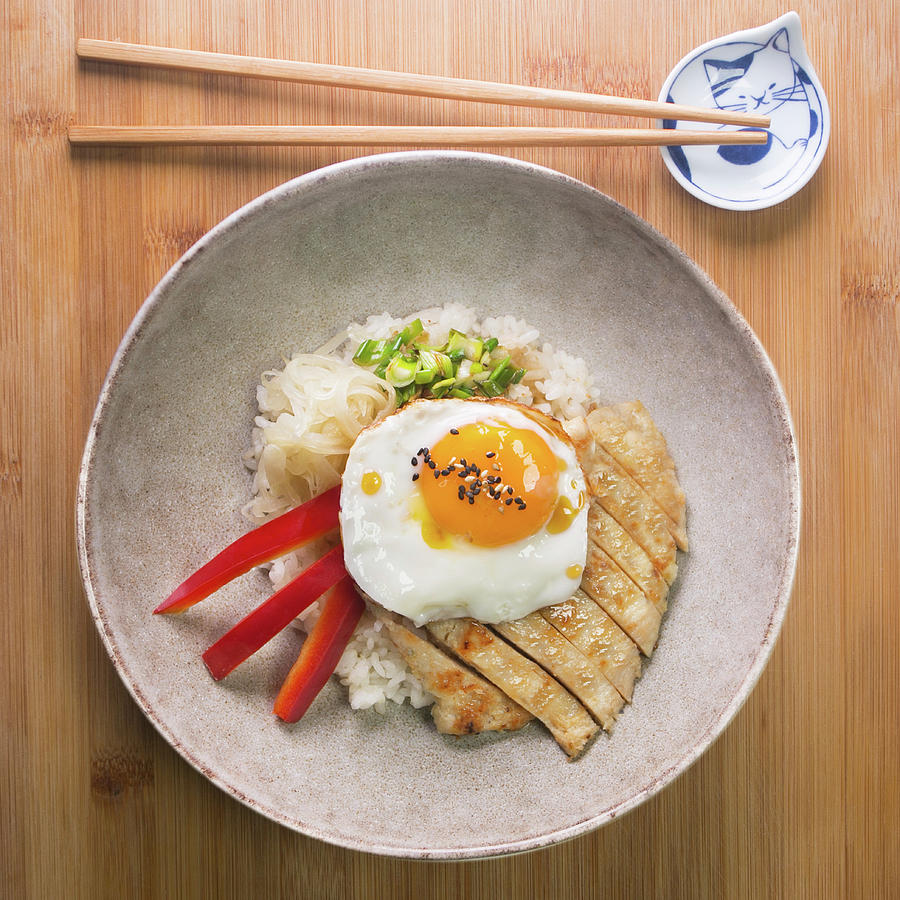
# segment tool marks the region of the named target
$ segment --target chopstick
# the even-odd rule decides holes
[[[347,88],[520,106],[575,110],[587,112],[763,127],[770,126],[768,117],[708,108],[678,105],[646,100],[528,86],[296,61],[200,51],[82,38],[77,41],[76,53],[82,59],[280,80]]]
[[[636,146],[759,144],[767,142],[767,133],[763,131],[701,131],[666,129],[606,129],[515,127],[397,126],[289,126],[241,125],[219,126],[73,126],[68,127],[69,143],[76,145],[189,145],[200,146],[223,145],[284,145],[427,146]]]

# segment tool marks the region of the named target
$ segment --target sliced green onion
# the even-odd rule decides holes
[[[513,376],[511,383],[517,384],[521,382],[527,370],[523,368],[517,368]]]
[[[454,373],[453,361],[444,353],[437,353],[435,354],[444,377],[451,377]]]
[[[395,353],[399,351],[403,344],[402,333],[397,335],[385,344],[380,360],[381,363],[388,363]]]
[[[423,330],[423,324],[419,318],[417,318],[407,325],[400,334],[403,339],[402,343],[405,345],[411,342],[421,334]]]
[[[385,376],[386,380],[396,387],[404,387],[411,384],[415,379],[417,368],[417,361],[397,354],[386,367]]]
[[[497,397],[502,395],[503,391],[494,381],[486,380],[479,383],[478,386],[480,390],[485,396],[492,397]]]
[[[439,375],[438,371],[435,367],[430,369],[420,369],[415,373],[414,381],[416,385],[427,385],[432,383]]]
[[[372,339],[366,339],[360,345],[353,357],[353,362],[362,365],[369,365],[379,358],[383,352],[386,345],[386,341],[379,341]]]
[[[491,353],[499,344],[498,338],[490,338],[486,340],[485,339],[483,347],[484,351]]]
[[[515,374],[515,370],[511,366],[507,366],[497,373],[495,378],[493,373],[489,380],[494,382],[499,387],[503,389],[507,388],[512,381]]]
[[[472,395],[472,390],[468,388],[462,387],[451,389],[450,396],[455,398],[462,399],[469,399]]]
[[[503,372],[510,366],[511,358],[507,356],[494,367],[491,373],[489,380],[495,383],[500,378]]]
[[[452,356],[453,353],[464,350],[467,339],[465,334],[454,329],[450,329],[446,348],[446,352]]]

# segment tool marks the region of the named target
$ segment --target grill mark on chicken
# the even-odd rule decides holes
[[[569,690],[581,702],[606,731],[611,731],[616,718],[624,703],[623,698],[605,676],[602,668],[593,660],[583,653],[538,613],[534,612],[516,621],[491,625],[494,630],[546,670]]]
[[[641,658],[636,645],[603,610],[581,590],[576,590],[570,598],[562,602],[540,610],[540,615],[582,652],[594,661],[625,701],[631,701],[634,684],[641,672]]]
[[[592,541],[588,541],[587,560],[581,584],[582,590],[603,609],[636,644],[647,657],[651,656],[656,643],[661,621],[660,613],[647,598],[608,555]]]
[[[606,552],[644,593],[661,615],[666,611],[667,603],[668,584],[652,563],[648,555],[623,527],[596,502],[592,501],[589,507],[588,520],[588,530],[591,539]]]
[[[685,494],[678,481],[673,462],[665,440],[640,400],[594,409],[587,417],[587,423],[594,437],[633,478],[641,485],[667,515],[672,526],[670,530],[679,548],[685,552],[688,548]]]
[[[430,711],[439,733],[459,735],[493,731],[509,731],[518,730],[534,717],[496,687],[458,662],[402,624],[392,615],[373,605],[372,611],[382,622],[392,640],[412,672],[436,699]]]
[[[600,504],[634,539],[647,553],[655,567],[670,585],[677,575],[676,544],[668,529],[668,519],[637,483],[624,472],[602,447],[595,446],[586,470],[586,475],[591,492]]]
[[[428,632],[439,644],[454,653],[546,725],[556,740],[572,760],[579,755],[599,730],[590,715],[578,701],[539,666],[488,630],[483,624],[469,618],[436,621],[426,626]]]

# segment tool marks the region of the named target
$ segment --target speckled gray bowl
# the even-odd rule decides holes
[[[140,310],[115,357],[87,440],[77,502],[79,554],[90,608],[116,669],[147,716],[184,758],[232,796],[288,827],[345,847],[409,857],[452,858],[487,856],[542,847],[600,826],[654,794],[691,764],[724,728],[750,692],[772,649],[788,602],[795,565],[799,519],[798,464],[789,413],[775,373],[760,344],[727,298],[676,248],[627,210],[581,183],[547,170],[496,156],[426,151],[353,160],[292,180],[237,211],[202,239],[166,275]],[[691,552],[683,557],[658,647],[612,737],[601,736],[582,760],[571,764],[545,731],[534,722],[518,734],[457,739],[437,734],[426,711],[352,712],[334,678],[301,722],[288,727],[270,715],[274,694],[296,651],[295,637],[284,633],[222,683],[213,683],[200,658],[201,651],[268,593],[265,576],[251,573],[183,616],[153,617],[150,610],[188,573],[247,528],[238,511],[250,488],[240,454],[248,446],[258,376],[295,350],[313,348],[349,320],[386,309],[398,313],[453,300],[526,318],[555,344],[588,360],[602,395],[611,400],[641,398],[667,437],[687,496]]]

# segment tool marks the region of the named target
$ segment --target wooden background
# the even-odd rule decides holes
[[[776,209],[740,214],[714,210],[682,192],[650,149],[518,151],[514,154],[583,179],[636,211],[687,251],[731,297],[761,338],[781,375],[797,424],[804,488],[803,535],[794,599],[772,661],[743,711],[706,755],[662,794],[604,829],[552,849],[504,859],[456,864],[393,860],[337,849],[282,829],[230,799],[184,763],[141,716],[105,655],[84,600],[75,551],[73,511],[78,464],[95,400],[115,348],[146,294],[183,251],[225,215],[281,181],[361,152],[314,149],[69,150],[68,123],[619,124],[598,118],[76,63],[73,48],[78,35],[653,97],[673,64],[689,49],[714,36],[769,21],[786,10],[780,3],[611,0],[117,0],[9,0],[2,4],[2,132],[0,486],[4,588],[0,634],[2,720],[0,806],[0,892],[15,897],[502,897],[654,896],[751,897],[899,897],[900,569],[898,310],[900,299],[898,24],[893,0],[797,2],[809,52],[829,95],[835,125],[825,164],[805,190]]]

